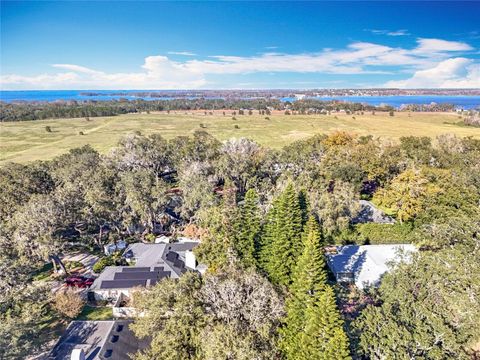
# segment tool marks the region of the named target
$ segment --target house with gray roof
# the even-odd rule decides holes
[[[109,266],[99,275],[90,288],[89,295],[90,299],[101,300],[107,300],[115,303],[121,295],[129,297],[131,289],[139,287],[148,287],[153,285],[165,278],[178,278],[187,271],[204,271],[204,267],[197,264],[193,250],[199,243],[195,241],[172,243],[137,243],[131,244],[124,250],[123,257],[132,265],[128,266]]]
[[[344,283],[353,283],[360,289],[370,286],[377,286],[380,282],[383,275],[390,270],[391,265],[403,261],[408,261],[412,253],[416,252],[416,246],[409,244],[396,244],[392,245],[355,245],[339,246],[335,247],[333,251],[327,253],[327,264],[335,276],[337,282]]]
[[[395,219],[387,215],[381,210],[375,206],[372,202],[365,200],[359,200],[360,210],[358,214],[352,221],[353,224],[366,223],[389,224],[395,224]]]
[[[150,339],[138,339],[130,329],[129,326],[132,322],[127,320],[112,320],[110,321],[72,321],[67,328],[50,353],[46,357],[47,360],[79,360],[83,359],[94,360],[130,360],[129,354],[133,354],[140,350],[146,349],[150,343]]]

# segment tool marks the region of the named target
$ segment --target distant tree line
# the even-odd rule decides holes
[[[279,110],[283,109],[284,105],[280,100],[275,100],[255,99],[251,100],[207,99],[173,99],[169,100],[155,100],[151,101],[141,100],[88,101],[82,102],[73,101],[51,102],[0,103],[0,121],[4,122],[9,121],[14,121],[35,120],[53,118],[75,118],[107,116],[111,116],[130,113],[136,113],[154,111],[181,111],[204,110],[209,111],[227,109],[245,109],[264,110],[271,108]]]
[[[404,111],[421,112],[447,112],[454,111],[456,107],[454,104],[446,103],[433,103],[429,104],[411,104],[403,105],[400,109]]]
[[[105,101],[90,100],[86,101],[20,102],[10,103],[0,102],[0,122],[34,120],[54,118],[85,118],[105,116],[112,116],[130,113],[137,113],[155,111],[185,111],[202,110],[210,112],[216,110],[235,110],[240,115],[246,114],[253,115],[252,110],[256,110],[261,114],[265,114],[266,111],[275,110],[283,111],[287,114],[328,114],[332,112],[344,111],[348,114],[379,111],[392,113],[395,109],[391,106],[384,105],[380,106],[375,106],[362,103],[337,101],[324,101],[316,99],[304,99],[291,102],[283,102],[277,99],[210,99],[200,98],[196,99],[180,98],[165,100],[129,100],[125,99]],[[403,106],[401,111],[453,111],[455,106],[448,104],[414,105]]]

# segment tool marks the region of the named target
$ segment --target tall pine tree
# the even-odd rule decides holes
[[[290,285],[292,281],[292,273],[302,248],[302,240],[303,218],[304,210],[301,205],[300,198],[290,182],[279,198],[275,200],[269,215],[264,236],[263,263],[268,274],[273,283],[284,285]]]
[[[261,228],[260,218],[258,206],[258,195],[254,189],[249,189],[246,193],[244,200],[244,204],[240,207],[235,225],[235,232],[234,247],[240,259],[245,266],[249,267],[253,267],[257,265],[256,256],[256,250],[258,246],[259,239]]]
[[[351,359],[349,352],[349,342],[346,334],[343,328],[343,321],[337,308],[335,299],[335,295],[332,287],[327,285],[325,289],[321,292],[317,292],[312,300],[308,304],[305,314],[306,323],[304,331],[300,333],[297,351],[301,359],[318,360],[344,360]]]
[[[268,274],[269,267],[271,255],[273,240],[275,236],[277,227],[277,210],[279,205],[280,198],[278,197],[273,200],[272,205],[266,216],[266,221],[264,224],[263,229],[259,241],[259,247],[257,250],[257,258],[259,266],[262,270]]]
[[[327,276],[321,238],[320,229],[317,220],[312,216],[308,220],[304,237],[304,248],[294,272],[294,280],[290,288],[291,294],[286,304],[287,314],[282,332],[281,346],[288,360],[313,359],[348,359],[348,341],[345,334],[339,313],[336,307],[334,294],[332,289],[327,283]]]

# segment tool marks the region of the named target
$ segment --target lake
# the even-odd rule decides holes
[[[154,97],[140,97],[132,95],[142,90],[122,90],[126,95],[122,96],[109,94],[119,91],[105,90],[36,90],[34,91],[0,91],[0,100],[5,102],[20,101],[45,101],[68,100],[75,100],[79,101],[92,100],[102,101],[119,99],[121,98],[131,100],[139,99],[150,100],[160,100],[171,99],[174,97],[166,97],[162,98]],[[347,96],[325,97],[327,96],[315,97],[319,100],[339,100],[351,102],[358,102],[376,106],[383,104],[389,105],[397,108],[405,104],[418,104],[447,103],[454,104],[457,108],[470,109],[480,107],[480,96],[464,96],[436,95],[413,95],[411,96]],[[102,95],[89,96],[81,94],[91,92]],[[281,98],[282,101],[295,101],[295,98]]]
[[[383,104],[398,108],[406,104],[425,104],[438,103],[436,104],[447,103],[452,104],[459,108],[470,109],[480,107],[480,96],[463,96],[435,95],[408,95],[406,96],[341,96],[331,97],[323,96],[315,97],[315,99],[326,101],[333,100],[339,100],[349,102],[365,103],[369,105],[378,106]],[[295,98],[282,98],[281,101],[295,101]]]

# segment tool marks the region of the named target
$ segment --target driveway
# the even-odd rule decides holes
[[[93,265],[99,260],[99,256],[93,255],[89,253],[80,252],[77,252],[73,253],[65,254],[62,258],[63,263],[70,261],[77,261],[81,262],[84,266],[84,269],[80,270],[79,273],[83,275],[94,275],[93,270],[92,271]]]

